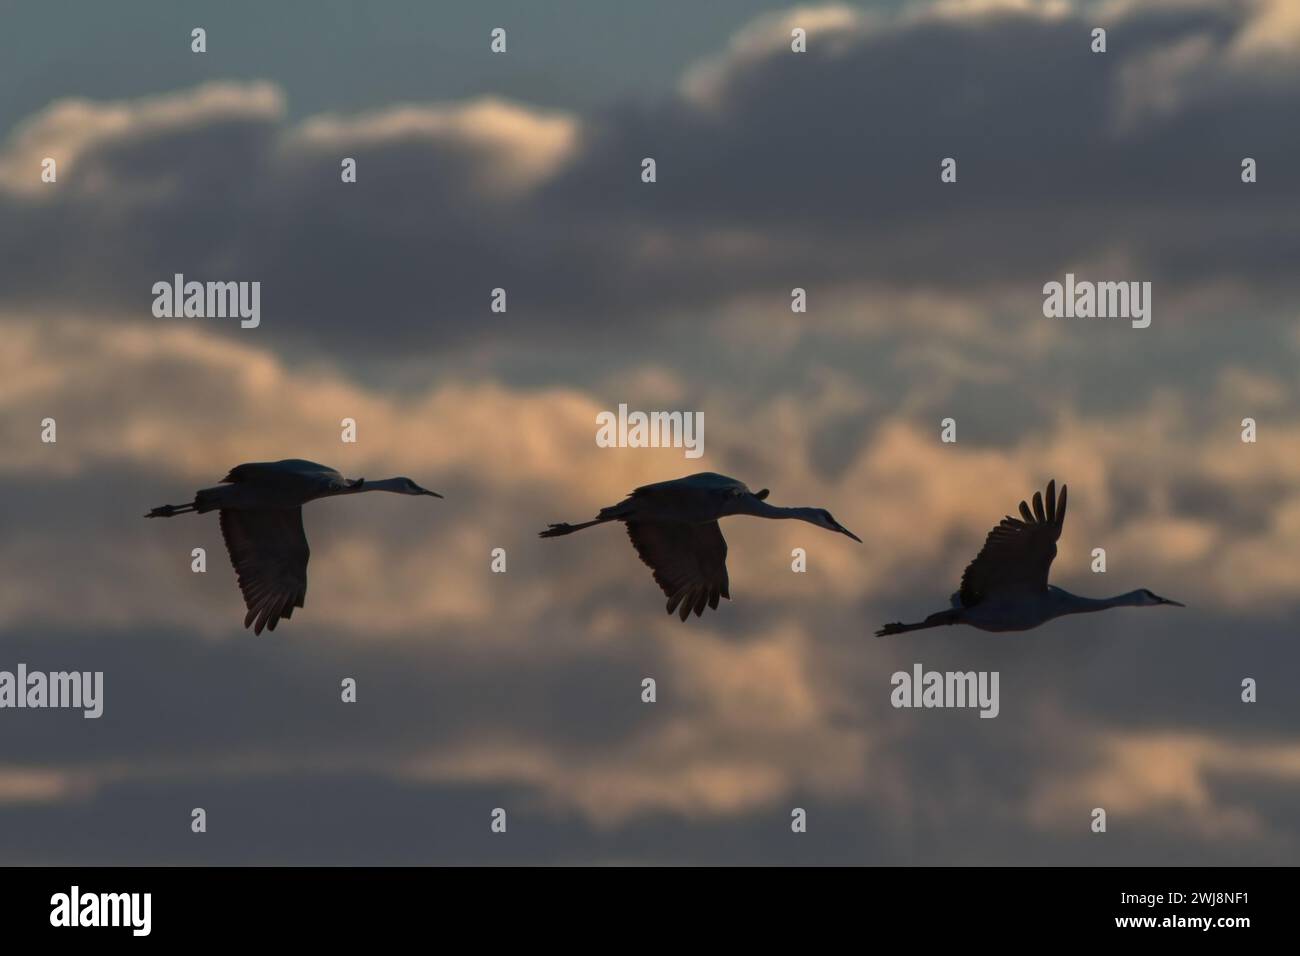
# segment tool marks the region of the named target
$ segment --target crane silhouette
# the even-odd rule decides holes
[[[221,531],[247,608],[244,625],[260,635],[264,627],[273,631],[281,618],[290,619],[294,607],[304,607],[309,549],[302,521],[302,505],[318,498],[374,491],[443,497],[402,476],[376,481],[344,479],[338,471],[323,465],[299,459],[239,464],[222,479],[222,485],[198,490],[191,504],[159,506],[144,516],[150,518],[218,510]]]
[[[730,598],[726,565],[727,547],[717,520],[732,515],[801,520],[843,534],[861,543],[861,539],[839,524],[826,509],[806,507],[779,507],[766,504],[767,488],[754,493],[741,481],[713,473],[702,473],[637,488],[620,503],[601,509],[595,519],[577,524],[552,524],[538,535],[545,538],[561,536],[610,521],[622,521],[641,560],[652,569],[654,580],[668,597],[667,614],[677,612],[684,622],[692,611],[700,617],[706,605],[716,610],[720,598]]]
[[[1107,598],[1096,599],[1079,596],[1047,583],[1051,564],[1057,553],[1056,542],[1061,535],[1066,511],[1067,487],[1062,485],[1058,501],[1054,479],[1047,484],[1045,504],[1043,496],[1035,491],[1032,511],[1026,502],[1019,503],[1020,519],[1007,516],[988,534],[983,548],[963,573],[960,590],[951,596],[952,608],[931,614],[920,624],[890,623],[875,631],[878,637],[945,625],[966,624],[988,631],[1026,631],[1063,615],[1098,611],[1114,607],[1185,606],[1179,602],[1163,598],[1144,588]]]

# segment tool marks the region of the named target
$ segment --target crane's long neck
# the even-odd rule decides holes
[[[1073,594],[1058,587],[1055,591],[1059,597],[1063,614],[1088,613],[1117,607],[1142,606],[1143,592],[1138,590],[1103,598],[1091,598]]]
[[[370,481],[365,479],[358,485],[353,485],[345,489],[341,493],[346,494],[361,493],[373,491],[404,492],[403,480],[399,478],[393,478]]]
[[[809,507],[785,507],[772,505],[752,497],[742,498],[743,504],[740,513],[767,518],[780,519],[795,519],[807,521],[816,524],[820,523],[820,509]]]

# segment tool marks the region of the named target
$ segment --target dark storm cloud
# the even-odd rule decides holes
[[[276,111],[158,125],[97,140],[46,193],[0,192],[0,266],[6,302],[35,306],[88,302],[147,317],[152,282],[172,276],[261,280],[267,333],[390,353],[496,335],[529,338],[582,330],[597,344],[615,328],[757,292],[785,295],[791,286],[865,281],[887,288],[970,288],[1016,283],[1031,291],[1062,272],[1119,256],[1127,279],[1238,280],[1262,289],[1292,284],[1300,186],[1280,171],[1300,161],[1300,129],[1279,120],[1300,111],[1294,60],[1258,64],[1240,54],[1251,7],[1173,7],[1125,15],[1110,23],[1110,53],[1092,54],[1087,19],[1004,12],[863,22],[814,32],[807,55],[791,55],[781,26],[766,47],[719,61],[711,80],[654,105],[623,104],[574,120],[575,144],[522,186],[480,181],[483,168],[545,151],[532,129],[484,145],[464,131],[373,136],[345,123],[332,139],[297,138]],[[1261,182],[1243,186],[1238,165],[1247,154],[1260,160]],[[488,312],[490,290],[500,285],[510,294],[506,316]],[[339,159],[358,158],[359,183],[340,184]],[[958,184],[939,183],[939,160],[958,159]],[[657,159],[659,183],[640,183],[640,160]]]
[[[405,755],[452,747],[458,739],[481,739],[491,726],[525,726],[555,744],[611,755],[643,746],[654,717],[631,695],[614,690],[638,672],[613,657],[518,670],[482,654],[477,663],[441,644],[348,645],[320,634],[261,641],[202,642],[182,633],[154,631],[113,639],[67,631],[2,635],[13,656],[49,667],[103,668],[108,704],[98,722],[63,713],[11,713],[0,728],[9,766],[42,767],[54,752],[65,770],[95,767],[96,785],[53,802],[0,802],[0,859],[8,863],[385,863],[598,862],[988,864],[1173,864],[1192,851],[1200,862],[1284,863],[1295,850],[1297,779],[1271,773],[1203,771],[1210,816],[1241,807],[1259,818],[1262,834],[1188,839],[1175,805],[1126,805],[1127,791],[1114,790],[1110,826],[1122,839],[1099,841],[1085,827],[1096,793],[1083,788],[1062,812],[1079,826],[1034,824],[1032,814],[1039,792],[1087,770],[1095,740],[1175,721],[1185,734],[1213,728],[1255,746],[1285,739],[1295,708],[1283,702],[1252,722],[1223,690],[1220,623],[1207,618],[1177,632],[1123,621],[1103,636],[1077,628],[992,644],[942,635],[925,643],[862,646],[862,636],[825,637],[823,649],[858,692],[843,721],[869,724],[886,739],[864,770],[864,790],[836,796],[796,787],[782,798],[715,817],[644,811],[609,830],[575,809],[546,806],[535,788],[506,772],[491,781],[411,778],[399,772]],[[888,673],[917,659],[932,667],[1001,669],[1003,712],[995,722],[960,711],[903,712],[887,707]],[[1260,630],[1236,635],[1238,661],[1252,658],[1259,673],[1283,673],[1295,666],[1295,650]],[[1068,680],[1073,698],[1096,723],[1042,721],[1038,707]],[[806,841],[788,839],[790,806],[805,807],[812,821]],[[357,676],[362,693],[354,706],[337,701],[337,676],[345,672]],[[1176,697],[1163,672],[1178,653],[1191,654]],[[510,835],[499,840],[489,832],[490,810],[508,808]],[[201,839],[188,830],[191,807],[208,811],[210,835]]]
[[[114,785],[89,802],[16,809],[0,807],[0,858],[14,865],[284,865],[444,865],[637,863],[715,865],[722,859],[733,865],[1206,865],[1288,865],[1295,855],[1287,842],[1222,841],[1211,858],[1199,842],[1172,838],[1159,827],[1110,824],[1114,835],[1028,832],[1018,822],[973,805],[939,826],[903,826],[868,806],[801,799],[810,821],[809,831],[792,840],[784,808],[748,812],[725,820],[690,821],[658,816],[637,821],[613,833],[596,829],[579,817],[554,818],[529,808],[510,810],[508,835],[493,835],[487,826],[491,807],[515,808],[528,795],[512,787],[419,785],[361,773],[227,779],[202,777],[185,784]],[[1293,822],[1294,789],[1265,786],[1270,821]],[[208,809],[212,830],[203,837],[188,832],[188,808],[200,805]],[[1230,793],[1241,784],[1227,779],[1216,786]],[[53,844],[48,833],[61,833],[65,839]],[[1253,782],[1250,799],[1258,800],[1259,786]]]
[[[183,630],[154,629],[108,638],[66,630],[24,634],[6,631],[1,669],[12,671],[18,660],[33,670],[102,671],[111,703],[97,720],[85,720],[78,711],[11,710],[0,724],[0,748],[7,762],[38,767],[51,752],[73,766],[133,760],[145,775],[186,776],[195,771],[188,759],[196,757],[210,769],[226,758],[251,758],[249,772],[289,770],[300,757],[346,768],[360,754],[396,769],[399,758],[427,748],[446,749],[465,736],[507,729],[523,713],[531,730],[577,748],[600,747],[635,735],[642,706],[634,692],[640,679],[630,650],[615,650],[616,658],[585,654],[550,670],[529,666],[527,680],[502,682],[500,653],[454,647],[445,642],[409,642],[369,648],[332,637],[318,628],[277,644],[245,640],[206,642]],[[358,703],[346,706],[340,700],[342,676],[357,680]],[[286,767],[259,767],[257,754],[277,754]],[[588,719],[594,711],[603,715],[597,724]],[[213,568],[214,575],[226,576],[227,568]]]

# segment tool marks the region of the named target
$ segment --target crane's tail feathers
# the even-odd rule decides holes
[[[192,512],[196,510],[196,505],[192,503],[184,505],[166,505],[153,508],[150,512],[143,516],[149,518],[160,517],[170,517],[179,514]]]
[[[539,537],[545,538],[562,536],[600,524],[605,523],[610,518],[598,518],[593,520],[577,524],[560,523],[556,524],[550,524],[546,530],[539,532]]]
[[[899,622],[888,623],[874,633],[877,638],[945,625],[949,625],[959,623],[960,617],[956,609],[945,611],[937,612],[928,616],[924,622],[907,624]]]

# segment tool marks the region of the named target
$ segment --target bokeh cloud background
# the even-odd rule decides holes
[[[86,3],[0,4],[0,508],[0,668],[104,670],[106,712],[0,711],[0,863],[1288,863],[1300,849],[1300,651],[1300,310],[1300,9],[1289,0],[865,3],[788,8],[777,3],[149,3],[121,7]],[[406,475],[447,495],[445,502],[379,496],[310,505],[304,516],[313,551],[306,607],[273,634],[250,635],[214,518],[141,521],[149,506],[181,501],[240,461],[320,459],[353,476]],[[584,519],[638,485],[703,469],[736,475],[782,504],[827,506],[865,545],[795,523],[727,521],[733,600],[685,625],[664,615],[660,594],[618,528],[539,542],[547,522]],[[1054,581],[1089,595],[1149,587],[1190,607],[1081,616],[1016,636],[953,628],[876,641],[876,626],[941,609],[992,523],[1053,476],[1072,488]],[[1001,713],[893,710],[889,675],[918,661],[931,669],[1001,671]],[[1153,324],[1043,318],[1041,287],[1065,275],[1153,283]],[[596,413],[618,406],[703,411],[706,455],[595,446]],[[152,317],[152,283],[185,277],[262,282],[262,322]],[[508,29],[508,54],[487,51],[494,26]],[[958,184],[938,182],[944,156],[959,160]],[[191,27],[206,27],[209,53],[189,52]],[[940,444],[939,420],[957,418],[958,443]],[[792,287],[808,289],[808,314],[790,313]],[[809,810],[808,834],[790,834],[794,806]],[[340,183],[341,157],[357,158],[358,183]],[[1259,703],[1240,703],[1242,678],[1259,680]],[[1108,29],[1108,53],[1089,52],[1092,27]],[[358,444],[339,442],[341,418],[357,419]],[[488,830],[493,807],[509,811],[506,836]],[[358,703],[339,702],[341,678],[358,680]],[[1095,806],[1108,808],[1108,834],[1088,830]],[[208,573],[190,572],[191,548],[207,548]],[[808,573],[790,573],[793,547],[808,549]],[[44,156],[58,160],[58,184],[39,181]],[[640,182],[642,157],[657,158],[658,183]],[[808,53],[789,52],[794,26],[808,30]],[[40,443],[42,418],[58,420],[58,443]],[[208,834],[189,832],[195,806],[208,810]],[[1259,442],[1240,442],[1242,418],[1259,421]],[[659,702],[640,703],[644,676],[657,679]],[[1239,181],[1245,156],[1259,161],[1258,183]],[[508,289],[508,313],[488,309],[496,286]],[[494,547],[507,549],[508,573],[490,573]],[[1107,549],[1107,574],[1089,572],[1095,547]]]

